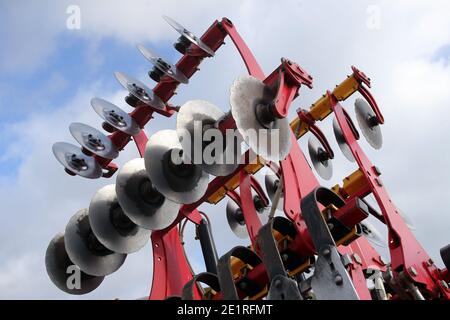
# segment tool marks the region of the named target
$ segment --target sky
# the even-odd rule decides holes
[[[63,230],[70,217],[79,209],[87,207],[97,189],[115,182],[114,178],[94,180],[68,176],[53,156],[50,146],[57,141],[75,142],[67,129],[71,122],[82,122],[100,128],[101,120],[90,107],[90,98],[102,97],[130,111],[123,99],[127,95],[114,78],[113,71],[123,71],[145,81],[151,87],[154,83],[145,74],[151,67],[135,48],[138,43],[144,44],[174,63],[181,57],[171,45],[179,36],[161,17],[167,14],[200,36],[217,18],[230,17],[267,75],[279,65],[282,56],[298,63],[314,77],[314,89],[302,88],[291,109],[290,120],[298,107],[307,108],[328,89],[341,82],[354,64],[372,78],[372,91],[384,115],[385,123],[382,127],[384,142],[382,150],[374,150],[362,139],[361,144],[371,159],[382,171],[382,179],[396,205],[412,219],[416,227],[415,234],[433,259],[441,266],[439,249],[449,243],[448,232],[450,217],[448,205],[450,173],[450,136],[448,127],[450,113],[450,3],[444,0],[422,1],[411,0],[381,1],[288,1],[232,0],[224,2],[200,0],[190,1],[87,1],[13,1],[1,0],[0,5],[0,137],[0,199],[2,207],[0,230],[0,299],[133,299],[149,295],[152,275],[152,256],[150,243],[137,253],[129,255],[121,269],[107,277],[99,288],[87,295],[76,297],[60,292],[50,281],[45,271],[44,258],[48,243],[55,234]],[[225,111],[229,110],[229,87],[235,78],[247,72],[230,39],[213,58],[206,59],[188,85],[180,86],[171,103],[181,104],[191,99],[208,99]],[[223,254],[235,244],[246,244],[249,240],[239,240],[226,228],[225,201],[216,205],[204,205],[200,208],[210,215],[219,254]],[[330,181],[319,180],[325,186],[333,186],[356,169],[340,152],[333,137],[331,118],[319,123],[335,151],[334,174]],[[186,250],[196,273],[204,270],[198,241],[193,240],[194,230],[190,225],[186,232]],[[149,136],[160,129],[175,128],[175,118],[158,117],[144,128]],[[138,156],[135,146],[129,144],[116,161],[120,165]],[[73,7],[80,11],[80,28],[68,28]],[[354,96],[343,104],[354,118]],[[298,142],[305,152],[308,134]],[[263,169],[257,179],[265,177]],[[381,233],[387,232],[378,224]]]

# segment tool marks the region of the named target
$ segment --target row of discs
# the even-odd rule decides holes
[[[382,137],[380,125],[374,112],[368,103],[364,99],[358,98],[355,102],[355,112],[358,124],[367,142],[375,149],[380,149],[382,145]],[[332,176],[333,169],[332,160],[319,141],[315,136],[311,136],[308,141],[308,149],[311,161],[316,171],[322,179],[329,180]],[[355,159],[343,133],[335,117],[333,120],[333,131],[337,142],[340,149],[344,155],[349,161],[354,162]]]
[[[164,229],[174,222],[178,214],[181,204],[168,199],[154,188],[145,168],[144,159],[135,159],[124,165],[118,173],[115,185],[108,185],[100,189],[92,198],[89,208],[78,211],[69,221],[64,232],[57,235],[51,240],[46,252],[46,268],[52,282],[63,291],[73,294],[85,294],[97,288],[102,282],[105,276],[115,272],[124,262],[127,254],[137,251],[146,244],[152,230]],[[94,179],[102,176],[103,170],[92,155],[107,159],[115,159],[118,155],[118,149],[108,137],[98,130],[81,123],[72,123],[69,130],[81,147],[62,142],[53,144],[53,152],[58,161],[65,167],[68,173]],[[90,101],[93,109],[104,121],[104,128],[121,131],[131,136],[137,135],[142,129],[130,115],[115,105],[103,99],[95,98]],[[131,101],[142,103],[156,109],[165,109],[165,103],[150,89],[142,82],[124,73],[115,72],[116,79],[130,93]],[[153,74],[157,71],[159,78],[154,80],[159,81],[162,74],[182,83],[187,83],[187,78],[175,67],[169,64],[146,48],[139,46],[141,52],[155,67]],[[201,40],[170,18],[164,17],[180,34],[184,49],[188,49],[190,43],[207,52],[211,56],[215,54]],[[72,272],[79,273],[78,281],[70,282]]]
[[[109,138],[99,130],[82,123],[72,123],[69,128],[72,135],[82,148],[63,142],[58,142],[53,145],[53,152],[56,158],[65,168],[67,173],[93,179],[100,178],[104,174],[101,167],[95,160],[93,155],[106,159],[113,159],[118,156],[119,150]],[[137,135],[141,129],[132,116],[117,106],[103,99],[95,98],[91,100],[91,104],[96,113],[104,120],[103,127],[110,132],[118,130],[132,136]],[[155,109],[163,110],[166,106],[163,100],[159,97],[147,86],[142,82],[122,72],[115,72],[116,79],[129,93],[126,101],[135,108],[137,102]],[[188,78],[175,66],[169,63],[149,49],[139,44],[138,49],[148,61],[155,67],[149,74],[151,78],[158,82],[164,77],[180,83],[188,83]],[[181,35],[177,48],[184,47],[183,54],[193,45],[203,51],[209,56],[214,56],[214,52],[197,37],[171,18],[164,16],[164,19]]]
[[[57,287],[66,292],[74,294],[84,294],[96,288],[101,282],[103,277],[116,271],[124,262],[127,255],[139,250],[147,243],[152,230],[164,229],[174,222],[178,214],[181,205],[168,199],[155,189],[145,168],[144,159],[139,158],[129,161],[120,169],[116,180],[116,184],[108,185],[100,189],[93,197],[88,208],[78,211],[69,221],[63,234],[58,234],[49,244],[46,256],[46,265],[48,274]],[[69,287],[67,268],[72,266],[80,269],[83,275],[79,288]]]

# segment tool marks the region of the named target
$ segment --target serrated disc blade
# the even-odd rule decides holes
[[[237,127],[244,140],[253,151],[258,154],[266,160],[276,162],[283,160],[288,155],[291,146],[290,127],[287,118],[279,119],[275,119],[271,124],[271,128],[268,129],[261,124],[256,115],[256,108],[265,98],[266,87],[263,82],[254,77],[246,75],[236,79],[232,85],[230,91],[230,98],[231,112]]]

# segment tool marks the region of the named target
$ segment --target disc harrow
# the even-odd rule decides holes
[[[327,91],[307,110],[298,107],[296,117],[288,122],[289,108],[300,99],[301,88],[313,88],[313,77],[299,65],[285,57],[267,77],[229,18],[214,22],[202,36],[198,37],[169,17],[163,17],[181,36],[173,45],[182,56],[176,64],[172,64],[141,44],[138,49],[153,66],[148,75],[157,84],[151,89],[146,83],[122,72],[115,72],[116,79],[129,93],[123,100],[134,109],[128,113],[105,99],[93,98],[90,104],[103,121],[102,127],[108,134],[81,123],[70,124],[70,132],[81,147],[63,142],[54,143],[53,153],[68,174],[93,179],[116,176],[115,184],[108,183],[96,193],[83,209],[74,214],[64,230],[50,241],[44,261],[51,281],[60,289],[70,294],[85,294],[95,289],[126,262],[126,256],[143,248],[150,238],[153,250],[153,279],[149,299],[217,300],[260,299],[278,300],[341,299],[387,300],[392,299],[450,299],[449,246],[443,247],[440,252],[446,268],[438,268],[415,237],[411,220],[396,207],[385,188],[380,169],[371,162],[361,146],[359,130],[372,148],[380,149],[382,145],[381,127],[384,123],[383,115],[370,91],[371,81],[362,71],[352,66],[352,73],[332,90]],[[238,77],[230,86],[230,109],[227,113],[205,100],[191,100],[178,107],[169,103],[181,84],[188,84],[205,58],[221,59],[217,54],[227,37],[234,43],[248,71],[248,75]],[[230,248],[221,256],[217,255],[209,214],[198,210],[203,203],[217,204],[225,198],[229,198],[225,216],[235,236],[249,240],[249,245]],[[343,156],[356,165],[356,169],[331,189],[322,186],[318,178],[331,179],[335,154],[319,124],[330,115],[333,119],[333,131]],[[184,230],[187,223],[195,224],[196,237],[200,242],[206,270],[194,275],[184,248]],[[151,120],[160,117],[178,116],[176,129],[158,131],[148,138],[144,130]],[[120,169],[113,161],[131,140],[136,144],[141,158],[131,159]],[[81,271],[80,288],[68,288],[69,268]],[[387,230],[388,238],[386,243],[380,233],[368,220],[369,216],[378,220]],[[311,167],[297,141],[308,135]],[[343,105],[355,99],[356,126]],[[208,161],[204,155],[209,149],[217,160],[231,154],[232,162]],[[211,137],[195,148],[197,129],[202,136],[211,133]],[[266,166],[265,189],[258,182],[257,173]],[[390,258],[383,259],[374,246],[387,248]],[[372,207],[364,198],[373,195],[379,208]],[[242,140],[248,148],[242,154],[240,146]],[[185,139],[186,131],[193,139]]]

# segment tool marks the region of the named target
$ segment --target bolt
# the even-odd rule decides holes
[[[353,256],[354,260],[359,264],[362,265],[362,260],[360,256],[356,253],[354,253]]]
[[[281,288],[282,284],[282,281],[279,279],[278,279],[274,282],[274,286],[277,288]]]
[[[245,282],[241,282],[239,285],[239,286],[241,290],[245,290],[247,287],[247,283]]]
[[[334,280],[336,285],[342,285],[343,281],[343,280],[342,276],[338,274],[335,278]]]
[[[381,175],[381,171],[380,170],[377,166],[373,166],[374,171],[378,176]]]
[[[375,180],[379,187],[380,186],[381,187],[382,185],[383,187],[383,185],[382,181],[378,178],[375,178]]]
[[[329,257],[331,253],[331,251],[327,248],[328,249],[324,249],[322,252],[323,255],[327,257]]]
[[[411,273],[413,277],[416,277],[418,274],[415,268],[413,267],[411,267],[408,269],[410,273]]]
[[[284,262],[288,260],[289,257],[288,254],[285,253],[281,255],[281,257]]]

